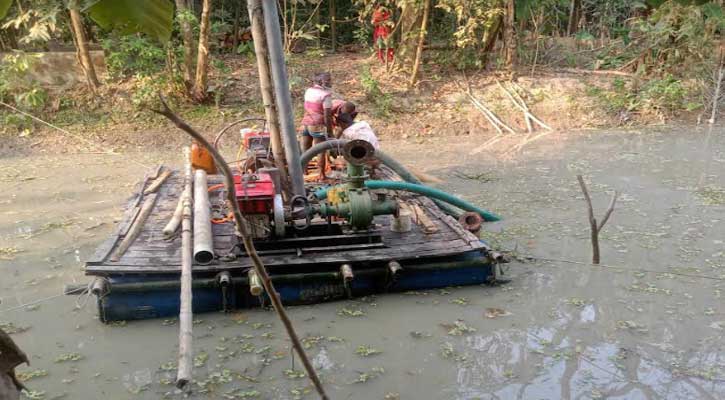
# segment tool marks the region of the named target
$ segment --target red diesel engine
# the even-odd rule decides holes
[[[261,239],[268,238],[270,234],[270,218],[273,214],[274,208],[275,187],[272,179],[269,174],[260,172],[253,174],[235,175],[234,178],[236,193],[236,198],[241,211],[250,223],[252,236],[256,239]]]
[[[265,131],[257,131],[249,129],[244,129],[239,132],[241,133],[244,147],[249,153],[256,153],[258,156],[266,154],[270,148],[270,133]]]

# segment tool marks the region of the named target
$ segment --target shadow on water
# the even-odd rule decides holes
[[[574,175],[582,174],[588,182],[596,210],[601,214],[615,188],[623,194],[601,238],[603,263],[622,268],[612,269],[559,261],[519,260],[508,265],[509,285],[455,288],[382,296],[290,309],[290,313],[333,398],[340,399],[584,399],[725,398],[725,314],[720,297],[725,270],[725,136],[722,129],[709,132],[684,129],[638,132],[591,132],[553,136],[529,145],[513,157],[502,159],[493,151],[469,155],[477,143],[382,144],[403,161],[445,178],[444,188],[506,217],[504,221],[487,226],[481,236],[495,246],[551,260],[588,261],[590,254],[585,205]],[[38,398],[96,399],[102,397],[133,399],[180,398],[173,388],[177,333],[176,320],[155,320],[103,326],[95,317],[93,299],[61,297],[7,312],[30,301],[58,295],[64,283],[84,281],[81,263],[110,232],[133,185],[143,177],[144,169],[119,157],[79,155],[0,160],[0,180],[6,189],[0,195],[0,323],[18,332],[12,336],[31,356],[32,367],[20,370]],[[194,398],[315,398],[273,313],[263,310],[247,310],[235,313],[198,315],[195,327],[195,371]],[[149,165],[164,159],[179,164],[175,154],[137,156]]]

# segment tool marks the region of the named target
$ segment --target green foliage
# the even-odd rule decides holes
[[[364,66],[361,70],[360,77],[360,81],[368,101],[372,102],[375,112],[381,117],[386,117],[390,116],[393,97],[389,93],[384,93],[381,89],[378,81],[373,76],[369,66]]]
[[[29,110],[38,110],[44,107],[48,98],[47,93],[39,85],[30,73],[33,65],[42,55],[36,54],[28,54],[21,52],[14,52],[14,53],[6,55],[0,63],[0,99],[6,100],[11,97],[18,108]]]
[[[171,0],[146,0],[142,1],[132,0],[94,0],[83,10],[99,25],[105,29],[117,31],[124,35],[139,32],[143,32],[162,43],[166,43],[171,37],[174,6]]]
[[[18,31],[22,28],[24,33],[18,42],[21,44],[29,44],[44,43],[51,39],[51,35],[57,31],[60,8],[56,5],[51,3],[49,4],[44,3],[22,11],[18,10],[18,14],[1,25],[1,29],[11,29]]]
[[[697,100],[696,93],[685,85],[681,80],[677,79],[670,74],[662,78],[657,78],[647,81],[639,87],[633,84],[628,84],[622,79],[615,79],[609,90],[591,86],[587,91],[587,95],[596,99],[604,110],[613,116],[623,113],[637,113],[645,115],[655,115],[663,118],[671,116],[682,111],[692,111],[702,107],[702,103]]]
[[[158,100],[158,93],[163,93],[168,98],[175,99],[180,92],[179,86],[184,85],[177,81],[178,77],[174,76],[169,76],[165,74],[157,74],[152,76],[139,74],[134,77],[134,82],[135,86],[131,98],[133,104],[139,108],[148,108],[155,105]]]
[[[247,56],[251,56],[255,54],[254,46],[252,41],[248,41],[250,42],[244,42],[239,44],[236,50],[237,54]]]
[[[229,75],[227,74],[231,73],[231,68],[225,64],[223,60],[219,59],[212,59],[211,63],[215,70],[217,70],[220,74],[225,75]]]
[[[9,9],[12,4],[12,0],[0,0],[0,20],[2,20],[6,16]]]
[[[485,36],[486,32],[496,28],[497,21],[504,15],[504,10],[500,1],[496,0],[439,0],[436,7],[455,15],[459,25],[453,35],[457,47],[462,48],[473,47],[481,44],[481,38]]]
[[[643,87],[638,96],[642,105],[641,109],[663,116],[668,116],[682,110],[689,111],[693,111],[703,105],[690,100],[692,94],[681,80],[675,79],[672,75],[668,75],[661,79],[654,79],[647,82]]]
[[[164,68],[166,57],[166,52],[157,44],[151,41],[148,37],[139,35],[131,35],[129,36],[113,36],[106,39],[102,40],[101,44],[106,53],[106,62],[109,75],[114,78],[124,78],[136,75],[141,76],[149,76],[159,72]]]
[[[639,21],[636,26],[642,39],[644,50],[640,67],[649,72],[653,70],[657,73],[666,74],[670,73],[681,75],[697,72],[711,62],[715,55],[714,49],[716,44],[718,30],[725,22],[721,8],[719,13],[708,7],[709,18],[706,17],[704,8],[693,5],[684,6],[672,1],[667,1],[652,14],[647,20]]]

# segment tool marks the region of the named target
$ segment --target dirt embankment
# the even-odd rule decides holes
[[[650,123],[655,121],[645,119],[633,120],[605,114],[589,87],[609,87],[616,76],[578,72],[540,71],[532,76],[522,71],[512,84],[509,76],[483,72],[467,76],[446,72],[443,66],[428,66],[425,79],[412,89],[406,87],[407,78],[402,73],[388,73],[370,57],[348,53],[329,56],[296,56],[289,66],[290,84],[297,114],[301,113],[302,94],[309,83],[309,78],[315,71],[328,70],[333,74],[335,91],[342,97],[357,103],[362,111],[360,117],[370,122],[382,138],[409,138],[414,141],[443,136],[494,135],[497,131],[465,92],[464,87],[470,85],[472,95],[515,132],[526,135],[527,127],[523,112],[507,94],[507,89],[535,115],[554,130],[614,126],[624,123]],[[0,154],[36,152],[70,152],[174,147],[186,139],[164,120],[137,104],[138,92],[150,89],[133,80],[119,83],[107,84],[96,94],[86,93],[83,88],[52,93],[49,109],[41,116],[57,128],[37,122],[23,132],[10,126],[0,129]],[[263,115],[254,60],[236,57],[224,60],[224,68],[212,68],[211,86],[218,90],[210,104],[199,106],[178,102],[178,112],[194,125],[211,136],[227,124],[243,117]]]

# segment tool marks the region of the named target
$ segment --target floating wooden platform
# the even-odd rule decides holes
[[[391,216],[379,216],[375,218],[376,229],[379,233],[379,240],[366,239],[370,235],[364,234],[342,246],[336,245],[334,236],[329,238],[329,245],[321,245],[319,240],[311,241],[301,233],[294,237],[281,240],[257,241],[261,256],[270,273],[320,272],[338,270],[341,264],[370,265],[395,260],[403,264],[434,260],[484,249],[487,247],[473,234],[463,229],[455,219],[445,214],[430,200],[421,196],[405,192],[389,192],[414,213],[412,231],[404,233],[397,233],[390,230]],[[162,230],[171,217],[183,188],[183,175],[175,170],[155,194],[143,195],[143,182],[138,185],[137,195],[129,201],[123,218],[114,234],[100,246],[94,256],[86,262],[86,274],[96,276],[112,276],[136,274],[152,275],[156,274],[171,275],[180,273],[180,237],[165,241]],[[251,262],[236,246],[233,223],[213,225],[215,254],[222,257],[234,251],[240,255],[232,261],[215,260],[211,265],[193,265],[195,275],[213,275],[219,272],[226,271],[237,274],[251,267]],[[127,233],[143,201],[151,200],[153,195],[154,206],[138,237],[117,261],[111,261],[111,255]],[[209,176],[209,186],[222,182],[221,176]],[[210,192],[210,200],[214,203],[219,201],[219,192]]]

